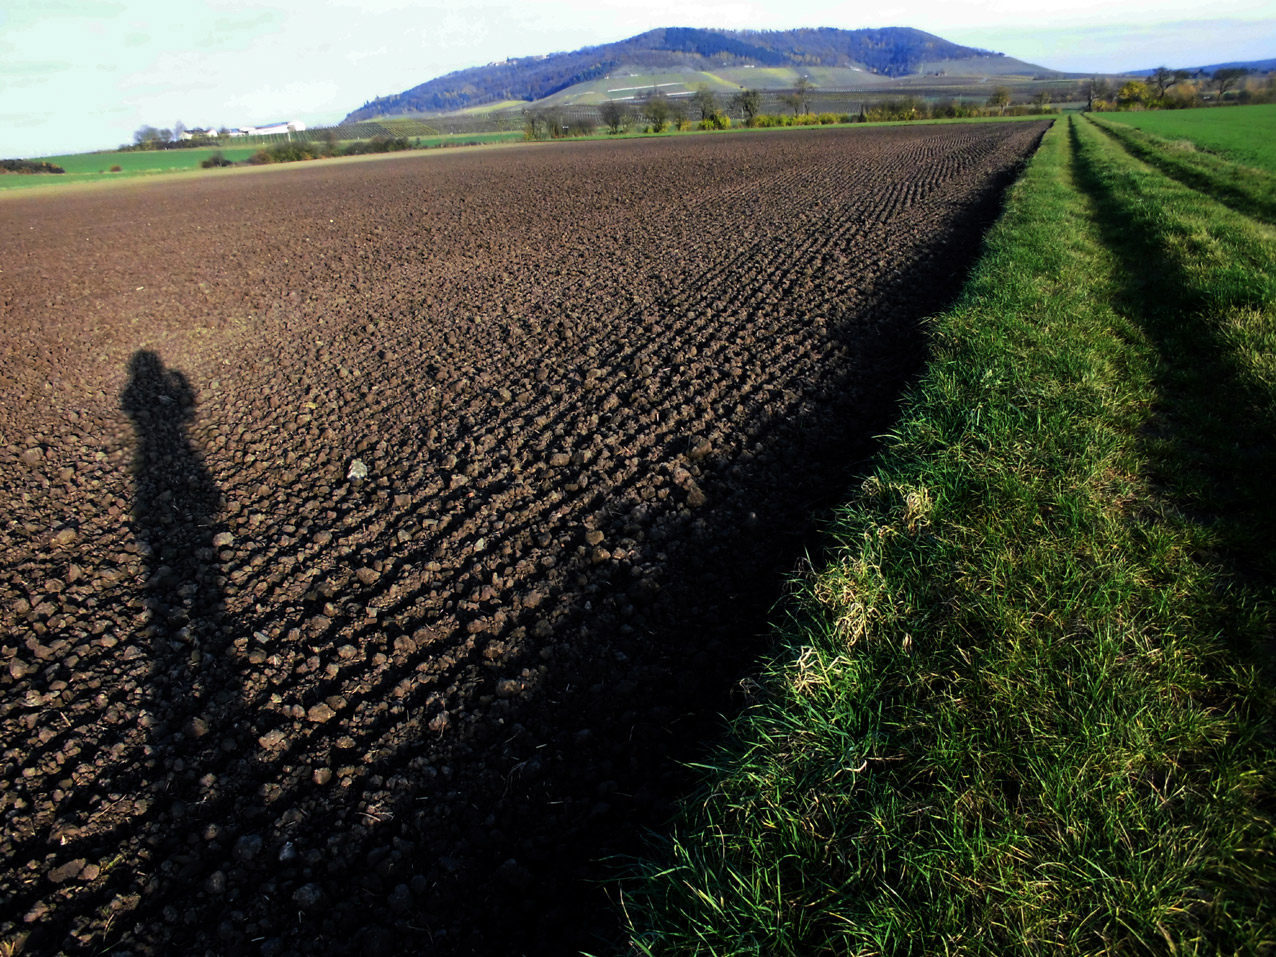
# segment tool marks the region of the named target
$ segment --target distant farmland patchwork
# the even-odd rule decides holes
[[[1041,123],[832,130],[410,155],[365,165],[303,164],[275,175],[214,176],[114,190],[16,195],[0,204],[0,376],[0,495],[4,502],[0,721],[4,742],[0,942],[27,938],[30,952],[240,952],[338,953],[352,941],[387,952],[564,954],[617,936],[600,855],[638,850],[640,827],[659,825],[688,780],[686,769],[762,649],[765,616],[809,534],[811,509],[842,497],[851,471],[890,425],[900,386],[924,358],[921,321],[953,296],[1008,183],[1046,128]]]

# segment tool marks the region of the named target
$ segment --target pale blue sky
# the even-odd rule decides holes
[[[0,0],[0,157],[44,155],[107,148],[129,141],[139,125],[233,126],[296,118],[312,125],[336,121],[368,99],[401,91],[444,73],[502,58],[551,52],[618,40],[658,26],[713,26],[761,29],[825,26],[844,28],[910,26],[1057,69],[1107,72],[1166,64],[1175,66],[1276,56],[1276,4],[1271,0],[1125,0],[1054,0],[1035,9],[1019,0],[890,0],[876,5],[780,0],[715,0],[691,6],[680,0],[561,0],[535,4],[488,0],[469,6],[420,0]]]

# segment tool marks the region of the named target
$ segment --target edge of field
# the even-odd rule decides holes
[[[1016,185],[958,304],[932,322],[932,362],[903,400],[900,420],[859,491],[828,523],[825,553],[783,600],[774,656],[743,686],[748,702],[713,757],[700,766],[704,782],[646,861],[624,862],[620,893],[630,952],[654,955],[1269,953],[1276,950],[1276,710],[1272,581],[1276,575],[1276,502],[1265,487],[1276,467],[1276,231],[1145,164],[1089,120],[1075,116],[1055,124]]]
[[[459,147],[427,148],[371,154],[329,157],[321,160],[267,164],[216,169],[182,168],[131,174],[102,174],[101,179],[95,174],[90,178],[58,182],[41,182],[7,189],[0,183],[0,203],[10,198],[55,197],[80,192],[109,189],[120,189],[165,183],[188,182],[192,180],[284,173],[301,169],[323,169],[338,165],[417,158],[422,159],[454,155]],[[483,151],[503,149],[524,144],[520,143],[480,143],[463,149]],[[23,180],[37,178],[32,176],[22,176]]]
[[[725,130],[698,130],[657,133],[628,132],[615,135],[603,133],[545,141],[527,141],[518,133],[451,134],[433,137],[418,137],[424,145],[410,150],[297,162],[265,164],[251,167],[203,169],[195,162],[220,151],[241,160],[257,151],[256,147],[211,148],[173,151],[182,162],[173,165],[126,169],[117,173],[68,170],[65,174],[20,175],[10,174],[0,176],[0,196],[63,193],[76,188],[98,188],[154,182],[160,179],[165,182],[185,180],[195,177],[223,177],[252,171],[311,168],[317,163],[327,164],[452,153],[454,149],[481,150],[537,146],[541,148],[576,142],[663,138],[667,139],[687,136],[810,132],[820,130],[915,125],[938,125],[958,123],[1040,121],[1040,115],[1018,117],[980,117],[762,128],[737,127]],[[161,152],[100,153],[47,157],[50,162],[80,160],[83,166],[83,157],[130,158],[167,156]],[[100,165],[108,160],[104,159],[87,165]]]

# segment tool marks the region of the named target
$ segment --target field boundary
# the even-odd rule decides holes
[[[1272,475],[1276,253],[1271,232],[1131,158],[1087,120],[1057,122],[1011,195],[959,305],[933,322],[934,357],[860,492],[831,521],[825,558],[795,582],[774,656],[748,684],[749,701],[654,860],[634,865],[622,895],[631,951],[647,954],[961,954],[1260,953],[1274,947],[1276,916],[1262,890],[1276,883],[1276,840],[1269,814],[1276,792],[1271,649],[1272,508],[1251,476]]]
[[[460,133],[421,137],[421,146],[394,155],[446,152],[453,148],[525,148],[535,145],[539,147],[554,143],[635,140],[744,133],[758,134],[839,129],[866,129],[880,127],[937,125],[984,122],[1039,122],[1049,117],[1028,115],[1022,116],[931,119],[763,128],[735,127],[725,130],[696,130],[655,133],[629,132],[618,134],[599,133],[548,140],[527,141],[521,131],[471,134]],[[69,173],[58,176],[36,176],[0,178],[0,195],[27,194],[33,189],[46,193],[75,187],[136,182],[140,180],[152,181],[158,176],[185,174],[220,176],[233,171],[228,169],[207,170],[184,166],[165,169],[159,168],[117,173]],[[222,149],[214,147],[206,149],[168,152],[209,155]],[[224,151],[248,154],[255,151],[237,144]],[[120,156],[154,155],[147,152],[115,154],[75,154]],[[277,168],[297,164],[265,164]],[[363,157],[331,157],[324,160],[359,158]],[[57,161],[65,157],[50,157]]]

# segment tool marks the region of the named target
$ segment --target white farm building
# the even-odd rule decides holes
[[[304,123],[295,121],[283,121],[252,127],[241,127],[231,131],[230,136],[242,136],[276,134],[304,131],[306,127]]]

